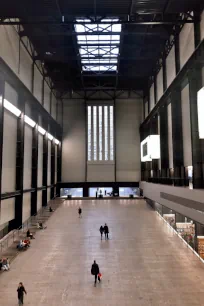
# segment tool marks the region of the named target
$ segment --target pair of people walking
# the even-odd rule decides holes
[[[102,241],[103,233],[105,234],[105,239],[107,239],[108,241],[109,237],[108,234],[109,236],[109,229],[106,223],[105,224],[103,227],[102,224],[99,230],[101,234],[101,239]]]

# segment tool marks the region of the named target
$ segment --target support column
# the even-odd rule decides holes
[[[164,93],[166,91],[167,87],[167,78],[166,63],[166,59],[164,56],[162,61],[163,63],[162,62],[163,66],[163,85]]]
[[[3,106],[4,101],[4,97],[5,81],[2,79],[0,79],[0,196],[2,192],[2,167],[3,149],[3,136],[4,118],[4,104]],[[0,214],[1,212],[1,197],[0,199]]]
[[[24,96],[19,94],[18,99],[18,108],[22,111],[20,116],[17,120],[17,138],[16,159],[16,190],[20,190],[20,195],[16,196],[15,201],[15,219],[11,222],[14,227],[12,228],[17,228],[21,226],[22,225],[23,211],[23,184],[24,154],[24,128],[25,124],[24,120],[25,110],[25,98]]]
[[[200,12],[195,12],[194,10],[194,17],[196,21],[194,23],[194,32],[195,44],[195,48],[197,48],[197,47],[201,41],[201,33],[200,18]]]
[[[166,178],[167,176],[169,165],[169,161],[168,142],[168,121],[167,106],[165,106],[161,108],[160,113],[160,136],[161,154],[161,176],[162,178]]]
[[[158,100],[157,90],[157,86],[156,75],[154,78],[154,101],[155,103],[153,104],[156,104]]]
[[[54,197],[54,193],[55,177],[55,142],[54,137],[51,143],[51,186],[52,184],[51,191],[51,199],[55,198]]]
[[[42,206],[47,206],[47,180],[48,162],[48,133],[46,132],[43,138],[43,186],[44,188],[42,192]]]
[[[175,39],[175,60],[176,70],[176,74],[178,74],[180,70],[180,48],[179,39],[179,35],[177,35],[177,37]]]
[[[61,173],[62,157],[62,140],[61,138],[60,142],[57,147],[57,181],[58,183],[61,182]],[[57,195],[60,196],[60,191],[61,190],[57,189]]]
[[[36,214],[37,212],[37,190],[38,172],[38,124],[35,124],[37,125],[33,128],[32,135],[32,188],[36,189],[34,190],[35,191],[31,193],[31,216]],[[36,121],[37,122],[38,122],[38,118],[37,113],[35,117]]]
[[[190,109],[191,121],[191,132],[192,146],[193,180],[193,187],[196,188],[202,188],[204,187],[203,176],[203,172],[202,147],[202,143],[200,139],[199,140],[198,123],[197,101],[197,93],[202,87],[202,74],[201,67],[197,66],[189,72],[188,76],[189,84]]]
[[[179,179],[184,178],[184,166],[183,147],[183,143],[182,122],[182,118],[181,97],[181,92],[180,88],[176,88],[171,94],[171,99],[172,119],[172,131],[173,151],[173,159],[174,173],[174,177]],[[179,185],[182,185],[182,181],[177,180],[176,182],[178,181]]]

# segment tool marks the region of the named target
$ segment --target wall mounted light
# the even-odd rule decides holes
[[[198,123],[199,137],[200,139],[204,139],[204,121],[203,117],[204,111],[204,87],[198,91],[197,96],[197,102],[198,118]]]
[[[52,141],[54,137],[49,133],[48,134],[48,139]]]
[[[58,145],[59,144],[59,140],[55,139],[55,144]]]
[[[24,117],[25,124],[26,123],[32,127],[33,128],[36,124],[33,120],[26,115]]]
[[[42,127],[38,126],[38,130],[40,134],[41,133],[43,135],[45,135],[46,132]]]
[[[5,108],[16,116],[19,117],[21,113],[21,111],[11,103],[7,100],[5,99],[4,99],[4,106]]]

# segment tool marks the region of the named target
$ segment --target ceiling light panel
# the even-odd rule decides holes
[[[117,71],[117,66],[119,53],[120,35],[122,28],[121,24],[119,23],[119,19],[115,18],[103,19],[99,24],[90,22],[91,20],[83,18],[77,18],[75,26],[75,32],[78,33],[77,37],[77,41],[79,48],[79,52],[81,59],[82,67],[82,71]],[[85,65],[88,64],[88,66]]]

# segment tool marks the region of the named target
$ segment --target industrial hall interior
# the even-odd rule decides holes
[[[204,0],[197,0],[0,0],[0,239],[0,306],[182,306],[204,306]]]

